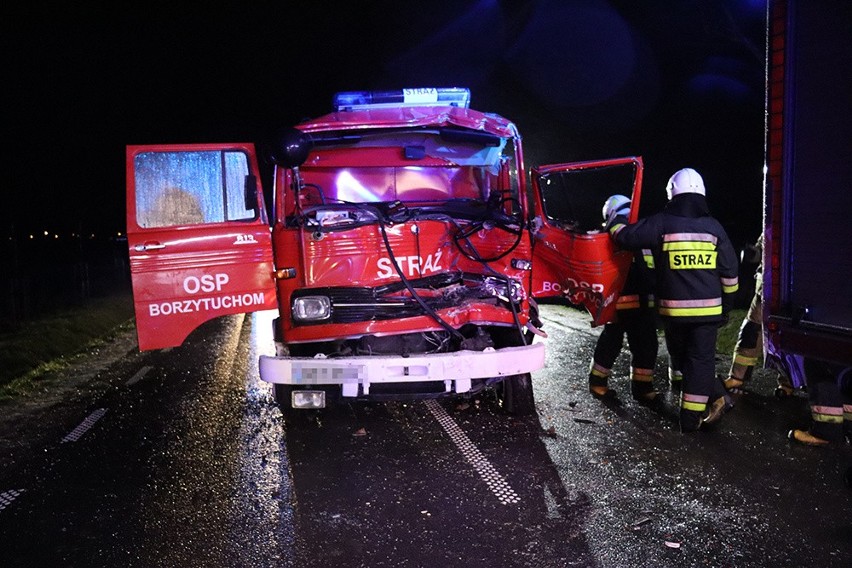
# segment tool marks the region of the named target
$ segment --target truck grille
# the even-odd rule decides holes
[[[332,306],[330,320],[315,322],[301,322],[297,325],[312,325],[332,323],[350,323],[415,317],[427,314],[419,302],[411,296],[404,284],[399,282],[374,288],[362,287],[331,287],[304,289],[294,292],[293,297],[323,295],[328,297]],[[495,291],[494,278],[460,273],[446,273],[425,278],[413,280],[409,282],[421,298],[431,309],[438,310],[474,300],[485,300],[496,301],[496,292],[505,292],[505,284]]]

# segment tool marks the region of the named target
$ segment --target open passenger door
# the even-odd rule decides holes
[[[592,326],[602,325],[614,316],[617,298],[625,282],[633,253],[618,249],[604,229],[601,212],[604,203],[609,196],[620,193],[632,199],[629,221],[634,223],[638,217],[643,165],[641,157],[626,157],[614,159],[543,166],[533,169],[531,173],[534,220],[532,295],[537,298],[564,297],[574,304],[584,306],[592,316]]]
[[[186,145],[129,146],[126,151],[127,199],[127,233],[139,348],[145,350],[177,346],[200,324],[218,316],[276,308],[270,228],[263,202],[254,147],[250,144],[194,144]]]

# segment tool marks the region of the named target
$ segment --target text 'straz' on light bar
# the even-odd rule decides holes
[[[408,106],[451,106],[468,108],[470,101],[470,90],[466,88],[410,88],[392,91],[362,91],[342,92],[335,94],[333,103],[335,111],[362,110],[374,108]]]

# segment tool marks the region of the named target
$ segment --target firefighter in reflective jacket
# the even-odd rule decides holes
[[[811,446],[825,446],[831,443],[843,442],[844,437],[852,439],[852,368],[804,357],[803,366],[808,386],[808,394],[811,413],[811,423],[808,429],[793,429],[788,432],[788,438],[795,442]]]
[[[631,355],[631,395],[640,404],[650,405],[656,401],[658,394],[652,383],[658,348],[653,290],[653,258],[649,249],[635,252],[625,284],[617,301],[617,312],[613,321],[606,323],[598,339],[592,360],[589,377],[589,391],[595,398],[618,403],[616,392],[607,386],[614,362],[622,351],[625,334]],[[602,210],[604,220],[616,215],[628,215],[631,200],[622,195],[615,195],[608,199]]]
[[[651,248],[655,265],[657,306],[664,326],[667,342],[681,366],[683,381],[681,396],[680,427],[683,432],[694,431],[718,421],[731,404],[722,382],[715,374],[715,359],[717,328],[726,321],[738,288],[738,260],[732,244],[720,223],[711,216],[706,202],[704,180],[694,169],[684,168],[671,175],[666,188],[669,200],[663,211],[628,226],[626,217],[617,215],[607,221],[608,230],[618,245],[630,249]]]
[[[748,311],[740,326],[728,376],[724,382],[726,388],[732,395],[738,395],[744,393],[744,385],[748,383],[763,352],[762,293],[763,279],[762,275],[763,271],[762,255],[763,251],[763,235],[761,234],[754,245],[747,249],[751,251],[750,260],[759,262],[755,275],[755,290]],[[776,396],[782,397],[791,395],[794,389],[788,380],[778,374],[777,381]],[[746,261],[745,251],[743,260]]]

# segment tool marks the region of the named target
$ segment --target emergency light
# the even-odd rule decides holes
[[[342,92],[335,94],[333,102],[334,111],[339,111],[363,110],[387,107],[412,106],[451,106],[468,108],[470,101],[470,90],[466,88],[408,88],[399,90],[387,91],[356,91]]]

